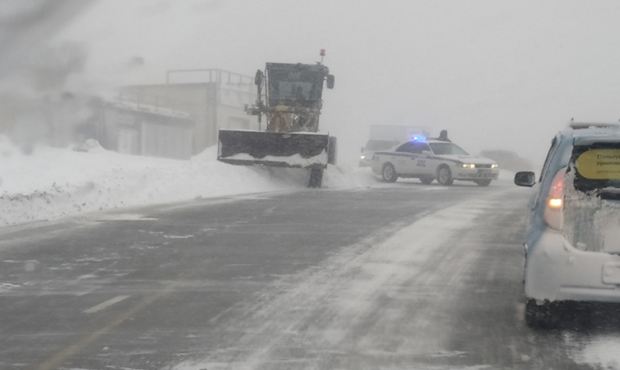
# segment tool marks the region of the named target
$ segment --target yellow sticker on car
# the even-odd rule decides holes
[[[576,168],[580,175],[588,179],[595,180],[620,180],[620,149],[593,149],[585,152],[578,157],[576,161]]]

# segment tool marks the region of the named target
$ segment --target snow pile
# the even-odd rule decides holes
[[[620,369],[620,354],[617,349],[620,348],[620,339],[611,337],[603,337],[594,340],[577,353],[573,355],[574,358],[577,363],[593,365],[605,369]]]
[[[379,181],[377,177],[374,176],[369,168],[361,168],[356,165],[340,165],[336,166],[328,166],[328,169],[325,174],[323,183],[326,188],[346,188],[369,187],[378,187],[385,186],[385,184]]]
[[[42,146],[35,147],[33,153],[26,154],[4,137],[0,136],[0,226],[39,220],[48,220],[81,213],[121,207],[154,204],[189,200],[200,197],[214,197],[241,194],[299,189],[304,189],[307,181],[307,171],[295,169],[249,167],[228,165],[217,161],[215,148],[211,148],[188,161],[126,155],[104,150],[94,141],[76,150],[54,148]],[[325,185],[332,188],[341,187],[363,186],[372,180],[369,174],[357,174],[338,167],[328,169],[324,179]]]
[[[576,184],[576,176],[577,170],[572,164],[565,176],[565,201],[563,220],[563,236],[574,246],[585,251],[601,251],[614,254],[620,253],[620,203],[616,199],[619,194],[620,189],[612,186],[597,188],[596,184],[580,185]]]
[[[304,167],[314,165],[316,164],[321,165],[326,165],[328,162],[328,158],[325,150],[319,154],[315,156],[307,158],[302,157],[300,154],[297,154],[286,157],[276,156],[267,155],[261,158],[261,161],[267,162],[280,163],[285,163],[289,166],[295,166]],[[225,158],[229,160],[250,161],[256,159],[247,153],[240,153],[226,157]]]

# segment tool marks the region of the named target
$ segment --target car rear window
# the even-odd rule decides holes
[[[593,144],[585,146],[575,146],[571,160],[571,167],[575,168],[574,186],[576,190],[583,192],[592,192],[609,196],[616,194],[620,197],[620,143],[606,143],[602,144]]]
[[[620,229],[620,143],[591,144],[584,146],[574,146],[569,163],[569,170],[566,179],[573,179],[573,189],[568,189],[564,211],[564,227],[563,232],[572,245],[582,250],[620,254],[619,230]]]

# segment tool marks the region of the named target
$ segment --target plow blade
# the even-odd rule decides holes
[[[328,163],[328,153],[331,153],[330,137],[326,134],[308,133],[283,133],[235,130],[219,130],[218,146],[218,160],[226,163],[242,165],[249,165],[260,164],[270,166],[308,168],[324,168]]]

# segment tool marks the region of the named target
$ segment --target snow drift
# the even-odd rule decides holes
[[[288,169],[233,166],[216,161],[216,148],[210,148],[188,161],[126,155],[105,150],[94,141],[77,149],[37,146],[32,153],[26,154],[5,137],[0,136],[0,227],[39,220],[49,220],[81,213],[122,207],[166,203],[209,197],[216,197],[241,194],[305,189],[308,172],[297,169]],[[324,181],[326,187],[333,188],[364,186],[374,182],[368,172],[351,168],[331,167],[326,173]]]

